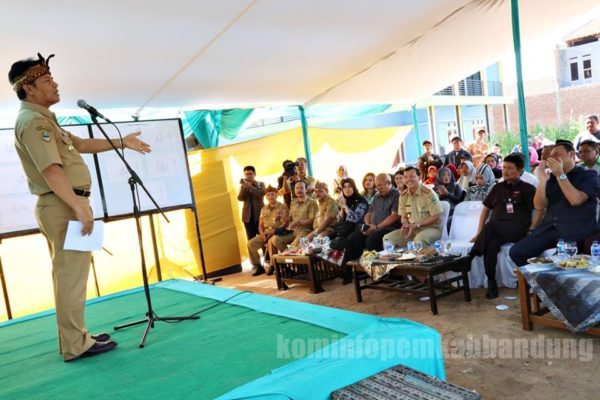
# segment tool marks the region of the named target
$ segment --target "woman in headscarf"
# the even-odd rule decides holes
[[[337,176],[334,180],[334,186],[333,184],[334,192],[334,196],[336,199],[340,197],[342,193],[341,181],[346,178],[348,178],[348,176],[347,167],[344,165],[340,165],[337,170],[336,172]]]
[[[475,175],[475,170],[474,166],[472,162],[468,160],[463,160],[459,168],[461,175],[457,183],[463,190],[467,190],[470,186],[474,185]]]
[[[489,153],[485,158],[484,163],[488,165],[491,169],[494,176],[496,180],[502,178],[502,172],[500,163],[499,158],[495,153]]]
[[[491,169],[486,163],[480,165],[477,169],[475,173],[475,179],[476,185],[468,188],[465,196],[464,201],[483,201],[491,190],[495,183],[495,179],[493,173]]]
[[[340,209],[339,221],[345,221],[355,223],[362,223],[369,206],[366,199],[360,194],[352,178],[346,178],[341,180],[342,194],[338,200],[339,209]]]
[[[444,167],[447,168],[451,171],[455,181],[457,181],[460,177],[460,173],[457,168],[454,164],[449,164]]]
[[[425,179],[423,183],[426,185],[435,185],[437,177],[438,169],[434,166],[430,166],[427,171],[427,174]]]
[[[456,205],[462,201],[463,193],[462,189],[455,181],[454,176],[449,168],[444,167],[439,170],[434,191],[438,194],[440,201],[447,201],[450,205],[450,214],[451,216]]]

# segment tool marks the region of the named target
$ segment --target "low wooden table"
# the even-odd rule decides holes
[[[377,281],[373,281],[360,265],[358,260],[347,262],[352,267],[354,284],[357,302],[362,302],[362,291],[366,289],[374,289],[418,294],[424,296],[429,296],[431,310],[434,315],[438,315],[437,299],[459,291],[463,291],[466,303],[471,301],[468,273],[471,267],[472,256],[465,256],[429,265],[422,265],[418,263],[410,263],[402,264],[392,270],[388,274]],[[450,271],[459,272],[460,275],[435,282],[435,277]],[[414,278],[424,278],[423,281],[418,279],[408,279],[408,275]],[[451,286],[455,281],[458,286]],[[361,286],[360,280],[365,281]]]
[[[310,293],[320,293],[324,291],[321,284],[324,281],[334,279],[341,276],[341,267],[321,259],[313,255],[278,255],[272,256],[275,269],[277,288],[280,290],[288,290],[287,284],[295,283],[308,284]]]
[[[534,323],[540,325],[556,327],[563,329],[567,329],[563,322],[555,318],[547,307],[545,307],[536,293],[530,290],[531,288],[524,276],[517,268],[515,270],[518,280],[518,285],[520,302],[521,316],[523,329],[527,331],[532,331]],[[596,326],[588,329],[585,333],[595,336],[600,336],[600,326]]]

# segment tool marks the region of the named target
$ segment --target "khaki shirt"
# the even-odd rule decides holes
[[[337,222],[337,218],[339,210],[339,207],[336,201],[331,197],[327,196],[323,202],[317,201],[318,205],[318,211],[313,223],[313,229],[317,229],[325,218],[329,217],[333,218],[328,227],[334,226]]]
[[[65,130],[59,126],[54,113],[43,107],[23,100],[15,125],[15,147],[28,180],[28,184],[30,192],[37,195],[48,193],[52,191],[44,178],[42,171],[53,164],[60,164],[66,176],[73,188],[91,190],[91,178],[89,170],[83,159],[77,150],[83,140]]]
[[[486,155],[490,153],[490,149],[488,144],[484,142],[480,143],[474,142],[468,146],[468,150],[472,157],[475,168],[482,164]]]
[[[300,180],[305,182],[307,190],[307,196],[312,198],[316,197],[314,195],[314,189],[317,182],[317,180],[313,177],[307,175],[302,179]],[[292,181],[290,177],[286,181],[286,186],[288,191],[290,191],[292,198],[296,198],[295,192],[293,189]],[[309,188],[313,190],[309,192]]]
[[[419,184],[419,187],[414,194],[408,190],[401,195],[400,197],[398,213],[403,217],[408,219],[410,223],[417,223],[434,215],[438,215],[442,213],[442,208],[438,197],[435,192],[424,187],[423,184]],[[438,222],[427,226],[430,227],[435,227],[441,229],[441,222],[439,219]]]
[[[299,199],[295,198],[292,201],[290,209],[290,222],[308,219],[314,219],[318,211],[318,207],[317,203],[313,198],[307,197],[302,203]],[[294,229],[298,231],[311,232],[311,227],[309,226],[305,226]]]
[[[289,212],[287,207],[283,204],[277,201],[274,206],[268,204],[262,207],[261,212],[260,210],[259,226],[263,226],[262,227],[265,233],[269,234],[273,234],[275,229],[281,227],[288,217]]]

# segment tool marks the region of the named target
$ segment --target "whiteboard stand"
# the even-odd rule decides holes
[[[133,170],[120,151],[116,147],[98,122],[96,116],[92,115],[92,120],[96,126],[102,133],[123,163],[130,175],[128,182],[130,189],[132,201],[134,218],[136,222],[137,234],[141,258],[141,266],[144,290],[147,304],[147,308],[146,317],[140,320],[114,327],[115,330],[146,323],[146,327],[143,334],[139,347],[143,349],[150,328],[154,328],[155,322],[160,321],[177,321],[199,319],[200,317],[196,315],[192,315],[180,317],[159,317],[153,310],[149,287],[143,242],[142,231],[141,217],[139,205],[139,196],[138,187],[142,188],[148,197],[167,222],[169,221],[165,214],[144,185],[137,173]]]

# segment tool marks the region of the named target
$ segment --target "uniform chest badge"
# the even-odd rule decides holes
[[[43,131],[45,132],[42,132],[42,140],[45,142],[50,142],[51,140],[50,135],[47,131]]]

